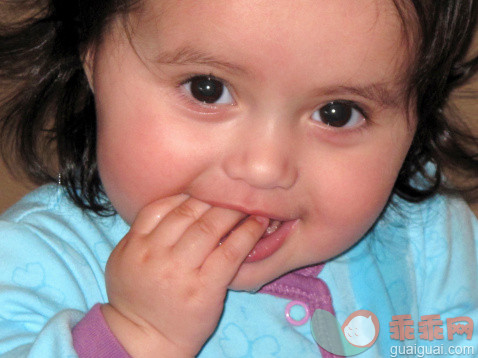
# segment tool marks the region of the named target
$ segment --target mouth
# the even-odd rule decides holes
[[[270,220],[269,225],[265,231],[263,235],[263,237],[266,237],[270,235],[276,231],[282,226],[283,222],[284,221],[274,220]]]
[[[269,236],[279,229],[282,225],[284,221],[277,220],[273,219],[269,219],[269,224],[265,231],[260,239],[262,240],[264,238]],[[245,221],[252,215],[247,215],[247,216],[239,221],[227,234],[223,236],[219,242],[219,246]]]
[[[270,218],[268,226],[259,240],[254,247],[249,253],[244,263],[250,263],[262,260],[274,254],[282,245],[295,225],[299,220],[282,221]],[[219,245],[221,245],[240,224],[249,217],[249,215],[242,220],[227,234],[220,240]]]

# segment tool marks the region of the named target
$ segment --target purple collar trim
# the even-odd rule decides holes
[[[311,317],[316,309],[320,309],[325,310],[335,315],[330,292],[326,283],[321,279],[316,276],[323,270],[325,264],[320,264],[291,272],[262,287],[258,292],[268,294],[286,299],[295,300],[302,302],[308,306],[310,313]],[[319,346],[323,358],[330,358],[339,357],[325,350]]]

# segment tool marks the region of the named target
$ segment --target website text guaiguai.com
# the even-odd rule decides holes
[[[421,357],[437,355],[435,356],[458,356],[475,357],[475,347],[471,346],[446,346],[442,345],[430,346],[422,346],[414,344],[415,345],[395,346],[390,346],[390,357],[393,358],[403,356],[412,356],[421,358]]]

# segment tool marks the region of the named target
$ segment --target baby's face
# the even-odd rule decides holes
[[[214,205],[238,209],[247,213],[260,212],[269,217],[298,223],[278,250],[263,260],[243,264],[231,286],[235,289],[253,289],[290,270],[331,258],[356,243],[372,225],[386,204],[414,133],[415,121],[413,113],[408,119],[401,78],[408,57],[399,17],[392,1],[374,0],[300,0],[163,0],[145,2],[142,12],[131,14],[130,40],[121,26],[113,27],[97,47],[92,61],[93,73],[92,80],[98,112],[98,158],[100,174],[109,197],[121,216],[130,223],[147,203],[182,192]]]

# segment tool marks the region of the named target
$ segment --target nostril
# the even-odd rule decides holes
[[[226,173],[231,179],[241,181],[252,187],[262,189],[279,189],[277,188],[287,189],[291,188],[295,183],[298,177],[297,173],[290,170],[284,170],[284,172],[278,173],[279,172],[273,173],[266,170],[260,170],[256,168],[249,167],[248,169],[240,170],[232,169],[234,170],[226,170]]]
[[[243,149],[236,148],[232,153],[224,157],[223,168],[226,175],[231,179],[242,181],[252,187],[263,189],[274,189],[279,188],[288,189],[294,185],[298,176],[298,169],[293,160],[291,152],[285,152],[285,149],[277,150],[270,150],[267,148],[255,148]]]

